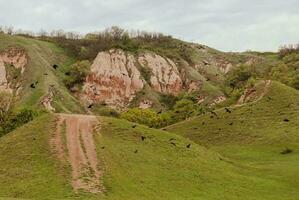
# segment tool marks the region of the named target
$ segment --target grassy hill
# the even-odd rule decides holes
[[[272,165],[260,165],[242,162],[238,158],[233,159],[227,155],[223,156],[216,152],[207,149],[189,140],[175,134],[138,125],[135,129],[132,123],[118,119],[101,117],[102,126],[100,134],[95,134],[96,147],[101,167],[104,171],[104,181],[105,191],[104,195],[95,195],[84,193],[74,194],[70,184],[70,169],[68,164],[62,165],[52,153],[50,148],[49,141],[54,129],[54,115],[44,115],[0,139],[0,164],[1,170],[0,177],[0,197],[7,198],[42,199],[147,199],[264,199],[296,199],[298,192],[296,183],[298,179],[290,174],[298,171],[296,167],[298,162],[296,153],[285,156],[275,153],[279,158],[272,161]],[[276,173],[288,166],[283,176]],[[263,154],[270,160],[271,153],[267,152]],[[251,157],[260,152],[252,151]],[[145,140],[141,141],[141,136],[146,136]],[[185,147],[191,143],[191,148]],[[172,145],[171,141],[177,145]]]
[[[203,87],[195,94],[183,95],[177,98],[162,95],[147,88],[135,97],[153,98],[158,104],[171,100],[175,101],[171,112],[179,114],[193,112],[192,116],[206,112],[205,114],[191,118],[160,130],[129,122],[118,118],[98,117],[102,128],[94,136],[97,155],[103,175],[104,194],[95,194],[80,192],[75,194],[71,185],[72,179],[71,164],[67,161],[61,162],[51,148],[50,141],[56,128],[56,115],[42,112],[32,121],[0,137],[0,199],[58,199],[149,200],[156,199],[187,200],[268,200],[299,200],[299,91],[278,82],[273,81],[262,98],[252,98],[257,101],[235,106],[237,98],[230,99],[217,106],[230,105],[230,107],[217,109],[213,112],[206,111],[213,109],[206,105],[216,97],[224,94],[229,98],[238,96],[248,86],[250,82],[272,77],[293,87],[297,86],[296,74],[298,59],[297,54],[289,55],[282,60],[275,54],[253,52],[239,53],[224,53],[202,45],[187,43],[170,37],[152,38],[134,38],[117,41],[111,40],[107,46],[102,38],[77,40],[57,38],[66,43],[60,44],[54,38],[43,41],[38,39],[0,34],[0,51],[12,47],[19,47],[27,52],[29,59],[22,81],[23,88],[16,109],[23,107],[41,108],[40,102],[50,89],[55,93],[52,105],[57,112],[75,114],[88,112],[64,85],[63,78],[73,63],[79,60],[92,60],[99,50],[107,50],[112,47],[135,53],[150,51],[169,57],[178,62],[190,62],[190,66],[182,66],[186,77],[191,80],[203,80]],[[193,109],[185,102],[187,106],[175,108],[175,103],[180,100],[187,100],[197,107]],[[230,62],[237,71],[226,74],[219,67],[226,66]],[[207,95],[208,99],[199,106],[197,96],[203,94]],[[166,113],[161,107],[157,107],[160,113],[153,111],[158,117]],[[263,93],[263,83],[256,87],[258,95]],[[95,105],[89,112],[101,113]],[[236,88],[230,87],[228,79],[235,84]],[[30,85],[38,81],[37,87],[33,89]],[[115,110],[104,110],[105,112],[112,114]],[[202,65],[198,70],[192,67],[197,65]],[[51,66],[58,65],[57,71]],[[250,61],[255,64],[243,64]],[[72,49],[74,54],[69,54]]]
[[[176,124],[167,128],[168,131],[178,134],[190,139],[195,142],[217,152],[231,160],[233,164],[243,167],[256,169],[252,172],[259,174],[261,178],[264,177],[273,181],[273,193],[277,192],[277,196],[283,199],[298,199],[298,164],[299,147],[298,143],[299,139],[299,106],[298,102],[299,98],[299,92],[296,90],[279,83],[273,82],[268,93],[259,101],[255,103],[251,103],[238,107],[235,106],[230,108],[231,113],[228,113],[224,108],[216,111],[217,116],[211,113],[190,119],[184,122]],[[282,194],[286,194],[285,198],[282,198]],[[264,199],[267,199],[265,195]]]
[[[79,103],[68,91],[64,86],[59,78],[60,72],[53,69],[52,66],[55,64],[62,68],[63,66],[68,64],[74,62],[72,58],[68,57],[62,48],[60,48],[52,43],[45,42],[34,39],[17,36],[12,36],[4,34],[0,34],[0,50],[10,47],[18,47],[24,49],[28,55],[29,59],[23,78],[22,83],[23,88],[21,92],[21,99],[20,104],[23,106],[38,106],[43,96],[47,94],[50,87],[54,84],[55,97],[53,103],[53,107],[56,108],[57,112],[83,112],[83,110]],[[30,85],[38,81],[39,83],[35,89],[31,89]]]

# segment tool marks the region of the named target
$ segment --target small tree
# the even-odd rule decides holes
[[[11,94],[5,92],[1,92],[3,93],[0,93],[0,127],[3,127],[4,123],[6,123],[11,116],[13,111],[13,98]]]
[[[88,61],[79,61],[81,62],[77,62],[71,66],[69,73],[69,75],[65,77],[64,81],[66,85],[69,89],[72,89],[77,88],[81,86],[85,80],[86,76],[88,75],[90,66],[90,62]]]

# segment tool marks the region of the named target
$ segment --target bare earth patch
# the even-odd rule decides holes
[[[99,165],[97,157],[96,149],[93,138],[93,133],[95,128],[99,126],[99,122],[95,116],[85,115],[61,114],[57,115],[56,131],[51,140],[51,144],[52,148],[57,155],[60,160],[67,158],[71,165],[72,171],[72,184],[74,191],[79,192],[77,191],[82,190],[86,192],[97,193],[101,192],[103,188],[101,180],[101,176],[102,174],[99,168]],[[62,126],[65,122],[66,127],[65,136],[63,134],[62,130]],[[63,137],[65,137],[65,144],[63,141]]]

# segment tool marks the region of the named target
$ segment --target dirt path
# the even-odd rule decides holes
[[[52,147],[60,160],[62,161],[66,159],[69,161],[72,169],[72,186],[75,191],[82,190],[88,192],[94,193],[98,193],[102,191],[101,174],[97,157],[96,149],[93,138],[93,133],[95,128],[99,128],[99,123],[96,117],[89,115],[57,114],[56,131],[51,140]]]

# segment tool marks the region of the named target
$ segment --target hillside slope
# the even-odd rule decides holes
[[[64,86],[59,76],[59,71],[53,69],[52,65],[58,65],[59,67],[69,63],[69,62],[73,62],[71,58],[67,57],[65,53],[62,49],[51,43],[39,41],[39,40],[10,35],[0,34],[0,51],[5,52],[11,49],[19,48],[26,54],[27,59],[24,68],[24,72],[19,78],[19,84],[21,85],[19,94],[20,104],[23,106],[41,106],[42,102],[48,98],[48,99],[57,112],[77,112],[79,113],[84,111],[80,105],[79,101],[72,96]],[[11,63],[5,63],[6,65],[7,71],[14,67],[9,65]],[[33,84],[35,88],[30,87]],[[15,55],[9,55],[12,57]]]
[[[246,165],[240,164],[211,151],[191,141],[167,132],[148,128],[144,126],[132,124],[123,120],[100,117],[101,127],[99,132],[94,133],[94,139],[98,158],[103,175],[103,182],[105,189],[104,194],[91,194],[83,192],[74,193],[71,186],[71,168],[69,162],[61,162],[52,151],[50,143],[51,137],[55,130],[56,121],[54,115],[45,115],[0,139],[0,164],[1,170],[0,189],[0,197],[7,198],[48,199],[151,199],[220,199],[287,199],[291,197],[298,197],[298,190],[289,182],[283,181],[278,177],[273,177],[266,173],[264,169]]]
[[[279,197],[283,192],[286,196],[286,199],[298,199],[298,178],[299,134],[298,130],[299,118],[299,91],[279,83],[273,82],[264,97],[259,101],[229,108],[230,113],[225,109],[215,110],[215,114],[211,113],[201,116],[193,118],[166,128],[169,131],[186,137],[217,152],[230,159],[237,165],[251,167],[256,169],[261,173],[261,177],[268,177],[277,183],[272,186],[276,191],[279,186],[280,190]]]

